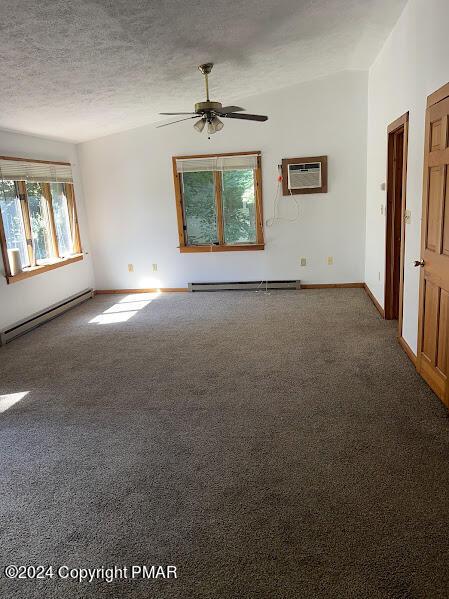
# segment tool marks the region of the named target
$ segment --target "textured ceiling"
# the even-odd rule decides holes
[[[75,141],[86,140],[160,120],[156,113],[163,111],[192,110],[194,102],[203,99],[203,82],[196,66],[202,62],[212,61],[216,64],[211,79],[211,96],[226,104],[242,98],[346,69],[365,69],[370,65],[403,8],[406,0],[229,0],[217,2],[206,0],[69,0],[0,0],[0,128]]]

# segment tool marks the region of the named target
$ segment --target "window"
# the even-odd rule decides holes
[[[82,259],[71,171],[70,164],[0,157],[0,238],[7,282],[14,282],[53,268]],[[13,265],[9,257],[8,250],[19,250],[22,272],[15,273],[11,271]]]
[[[65,257],[74,253],[74,242],[71,231],[70,222],[68,203],[65,191],[65,186],[61,183],[50,183],[52,202],[58,247],[60,256]]]
[[[173,163],[177,209],[179,242],[180,252],[248,250],[264,250],[261,178],[261,157],[259,152],[247,153],[173,157]]]
[[[19,250],[21,262],[23,266],[30,266],[27,248],[27,244],[23,222],[20,202],[16,182],[8,180],[0,180],[0,205],[6,239],[8,248]]]
[[[32,183],[26,182],[26,188],[30,218],[33,245],[36,263],[40,264],[47,260],[51,259],[54,253],[50,243],[52,243],[50,229],[49,213],[46,199],[43,194],[43,190],[40,183]]]
[[[215,180],[213,171],[206,171],[202,172],[185,172],[182,176],[182,188],[184,203],[184,215],[186,227],[186,239],[188,245],[193,245],[214,244],[218,243],[216,206],[215,195]]]

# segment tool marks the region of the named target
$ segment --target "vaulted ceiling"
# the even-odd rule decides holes
[[[86,140],[160,120],[159,111],[192,110],[194,102],[203,99],[203,83],[196,65],[212,60],[216,64],[211,79],[211,96],[225,103],[322,76],[345,69],[367,69],[372,62],[402,10],[406,0],[228,0],[219,2],[207,0],[78,0],[74,2],[59,0],[3,0],[0,4],[0,128],[75,141]]]

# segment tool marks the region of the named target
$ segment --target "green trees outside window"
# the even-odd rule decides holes
[[[221,242],[227,245],[257,243],[257,238],[255,181],[253,169],[238,170],[183,172],[182,177],[182,189],[184,216],[185,236],[187,245],[208,245],[220,243],[220,229],[222,232],[222,238]]]
[[[40,183],[33,183],[27,182],[26,184],[30,217],[32,236],[36,262],[48,260],[52,255],[52,251],[48,213],[46,204],[46,200],[43,194]]]
[[[222,186],[223,220],[224,226],[224,240],[226,244],[247,243],[256,243],[256,206],[255,197],[254,174],[252,170],[233,170],[221,172]]]
[[[214,244],[218,243],[214,174],[211,170],[201,172],[189,172],[183,173],[183,186],[184,210],[186,229],[187,245],[193,245]]]

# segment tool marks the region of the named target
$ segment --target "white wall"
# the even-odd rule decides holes
[[[383,307],[384,300],[385,244],[385,217],[381,215],[381,207],[386,201],[386,192],[381,191],[380,186],[386,179],[387,143],[387,125],[406,112],[410,110],[407,191],[407,208],[411,210],[411,223],[406,226],[405,270],[404,275],[404,308],[403,337],[416,353],[419,285],[419,270],[413,267],[412,260],[420,257],[420,238],[425,112],[427,96],[449,81],[449,37],[446,30],[449,19],[449,3],[445,0],[410,0],[399,20],[369,72],[368,105],[367,199],[366,214],[366,256],[365,281]]]
[[[40,274],[25,280],[8,285],[4,277],[3,262],[0,258],[0,329],[28,316],[77,292],[89,287],[93,287],[93,271],[90,256],[86,255],[82,261]],[[89,252],[89,244],[81,183],[77,161],[77,150],[75,145],[18,134],[4,132],[0,131],[0,155],[50,160],[71,161],[73,168],[74,183],[82,245],[84,251]]]
[[[224,130],[209,139],[193,130],[192,121],[158,129],[147,126],[81,144],[79,152],[93,252],[97,289],[161,287],[185,287],[189,281],[246,280],[297,278],[314,283],[360,282],[364,280],[364,238],[366,175],[366,138],[367,74],[359,71],[346,71],[333,76],[241,101],[248,111],[269,115],[268,122],[261,124],[226,120]],[[329,155],[329,194],[297,196],[300,207],[300,219],[294,223],[280,223],[265,229],[266,251],[187,254],[179,254],[171,155],[239,151],[262,150],[264,212],[265,220],[272,215],[278,165],[283,157]],[[296,214],[292,198],[283,198],[281,203],[284,217]],[[299,258],[307,257],[307,267],[299,267]],[[334,266],[327,266],[327,256],[334,256]],[[134,264],[134,273],[128,273],[127,263]],[[152,263],[158,263],[158,272],[152,272]]]

